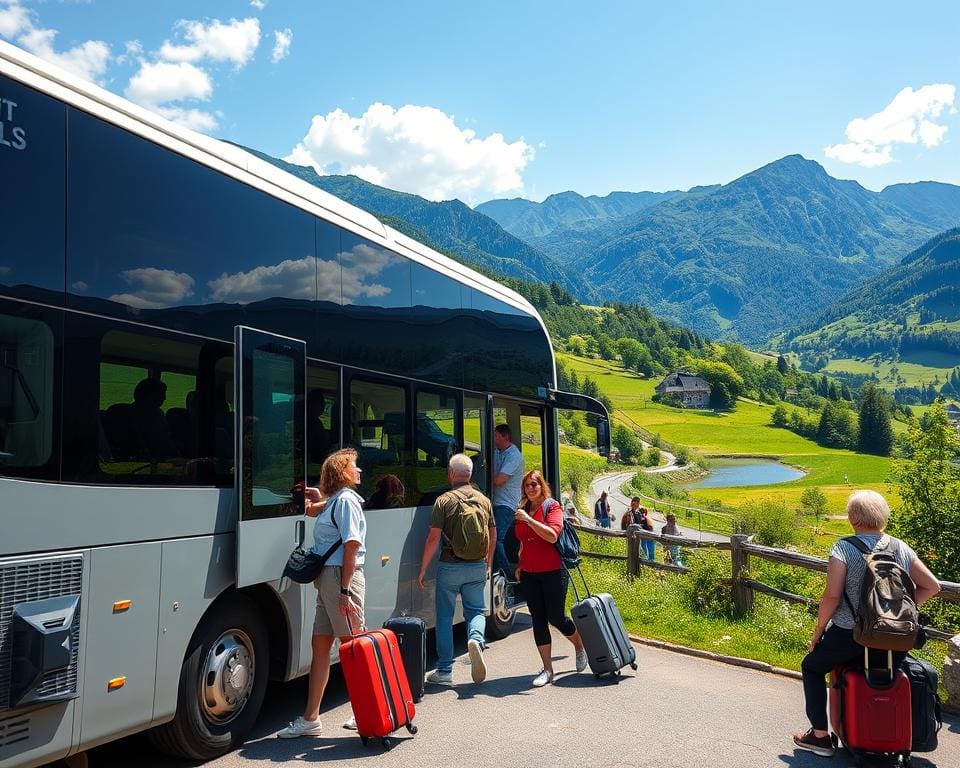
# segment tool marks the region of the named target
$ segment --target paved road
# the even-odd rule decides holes
[[[627,671],[619,682],[595,680],[591,674],[573,674],[573,658],[568,643],[555,634],[555,667],[560,674],[553,686],[533,690],[529,684],[539,667],[527,616],[511,638],[492,644],[486,653],[491,678],[480,687],[471,684],[466,658],[459,659],[454,672],[458,687],[429,690],[415,717],[420,732],[413,738],[400,731],[399,744],[390,752],[362,747],[357,737],[339,727],[350,713],[342,682],[335,678],[324,706],[325,736],[281,741],[274,734],[299,712],[306,690],[302,681],[273,686],[250,741],[237,752],[207,764],[213,768],[319,764],[333,762],[378,768],[421,766],[468,766],[472,768],[508,768],[656,766],[660,768],[777,768],[845,768],[852,763],[840,755],[829,762],[793,748],[789,735],[804,723],[800,683],[791,679],[639,646],[637,672]],[[90,768],[125,766],[172,768],[184,765],[156,755],[140,736],[91,752]],[[960,766],[960,718],[951,718],[944,726],[935,763],[916,756],[914,766]]]
[[[621,487],[632,479],[637,470],[628,471],[601,475],[592,482],[587,501],[589,511],[592,513],[594,503],[602,491],[606,490],[612,502],[612,509],[615,513],[615,527],[619,529],[619,520],[623,513],[629,506],[629,498],[621,492]],[[678,524],[682,536],[703,541],[728,541],[730,537],[709,532],[703,532],[688,526],[682,526]],[[656,522],[655,529],[658,533],[660,526],[666,523],[665,517],[659,512],[653,511],[650,516]]]

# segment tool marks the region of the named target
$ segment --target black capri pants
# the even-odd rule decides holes
[[[527,604],[532,620],[535,641],[538,646],[548,645],[552,642],[548,624],[553,625],[566,637],[572,636],[576,631],[575,625],[570,617],[565,614],[565,602],[569,577],[563,568],[554,571],[533,573],[520,570],[520,579]]]

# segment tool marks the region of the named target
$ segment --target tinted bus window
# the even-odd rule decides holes
[[[0,293],[56,304],[62,303],[64,286],[65,120],[66,109],[63,105],[7,78],[0,77],[0,182],[3,192],[0,208]]]
[[[323,460],[332,452],[339,449],[339,370],[308,362],[307,370],[306,431],[307,467],[308,483],[315,485],[318,479]]]
[[[54,428],[54,367],[55,339],[53,329],[43,320],[0,314],[0,475],[30,477],[40,474],[36,470],[50,463],[53,456]]]
[[[459,400],[455,395],[420,390],[416,396],[416,425],[415,434],[417,491],[421,494],[418,504],[428,503],[424,496],[437,495],[448,489],[447,468],[450,457],[459,450],[458,434],[462,434]]]
[[[410,363],[409,375],[454,387],[461,387],[463,380],[463,347],[471,343],[463,335],[461,308],[461,285],[451,278],[422,265],[414,263],[412,269],[413,313],[410,320],[413,330],[410,335],[410,340],[415,343],[418,354],[408,354]]]
[[[135,481],[142,478],[164,483],[190,484],[190,461],[196,458],[199,445],[199,420],[196,408],[197,371],[201,344],[183,341],[163,340],[124,331],[110,331],[103,336],[101,344],[99,395],[99,419],[101,432],[98,449],[99,469],[106,475]]]
[[[358,452],[358,465],[362,471],[361,495],[367,500],[366,509],[377,509],[403,506],[407,503],[409,479],[409,457],[406,412],[406,389],[400,386],[354,379],[350,383],[350,443]]]
[[[69,111],[69,302],[74,306],[101,314],[135,318],[149,323],[229,340],[237,323],[264,328],[309,342],[314,334],[317,291],[316,228],[313,216],[215,171],[76,110]],[[324,271],[339,273],[339,264],[325,265]]]
[[[473,467],[472,482],[484,493],[488,492],[486,465],[486,453],[489,440],[490,429],[486,415],[486,398],[465,396],[463,402],[463,452],[473,460]]]

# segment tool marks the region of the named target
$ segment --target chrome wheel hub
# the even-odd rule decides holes
[[[509,622],[513,613],[512,608],[508,607],[507,582],[502,574],[497,574],[493,579],[492,602],[492,614],[498,622],[503,623]]]
[[[200,693],[202,711],[209,720],[220,724],[230,722],[241,712],[252,691],[256,671],[253,645],[247,634],[238,629],[232,629],[223,633],[210,648],[203,666]]]

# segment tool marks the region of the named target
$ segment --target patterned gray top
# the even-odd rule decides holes
[[[847,570],[845,584],[846,593],[853,605],[857,607],[866,567],[865,557],[852,543],[839,539],[830,551],[830,557],[845,563]],[[917,557],[916,553],[908,544],[890,535],[889,550],[893,552],[900,565],[909,573],[913,562]],[[846,629],[852,629],[854,625],[854,617],[846,600],[842,599],[831,620],[833,624]],[[873,551],[881,538],[882,534],[856,534]]]

